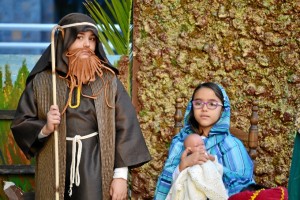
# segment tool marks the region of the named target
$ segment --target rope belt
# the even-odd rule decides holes
[[[95,136],[99,134],[96,132],[83,136],[77,135],[74,137],[66,137],[67,142],[68,141],[72,141],[72,158],[70,170],[70,187],[68,192],[70,197],[71,195],[72,197],[72,189],[74,182],[76,186],[79,186],[80,184],[80,180],[79,167],[82,151],[82,142],[81,140],[87,139]],[[76,149],[77,151],[77,158],[76,155]],[[77,148],[76,144],[78,144],[78,148]],[[77,159],[77,164],[76,162]]]

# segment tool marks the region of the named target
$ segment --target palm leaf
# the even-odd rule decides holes
[[[108,11],[105,11],[99,4],[96,0],[91,1],[87,0],[83,3],[93,19],[95,20],[99,27],[99,38],[107,50],[108,54],[112,55],[116,54],[123,55],[130,55],[132,51],[130,43],[131,42],[132,28],[130,23],[131,21],[132,0],[111,0],[111,3],[107,0],[104,1],[108,8]]]
[[[110,46],[108,41],[105,36],[104,32],[100,31],[106,29],[104,28],[104,24],[101,23],[101,20],[96,17],[97,15],[98,10],[95,9],[95,7],[89,5],[89,1],[88,4],[84,4],[91,16],[100,27],[100,30],[98,30],[99,39],[105,47],[106,51],[107,49],[108,54],[113,55],[114,55],[114,51],[112,47]],[[98,15],[100,16],[99,13]]]

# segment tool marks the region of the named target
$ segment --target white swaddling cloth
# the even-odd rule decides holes
[[[207,200],[207,198],[211,200],[226,200],[229,198],[226,189],[222,180],[223,170],[223,166],[218,163],[216,158],[214,162],[209,160],[203,164],[199,165],[195,165],[187,168],[183,170],[173,184],[170,190],[166,199],[167,200]]]

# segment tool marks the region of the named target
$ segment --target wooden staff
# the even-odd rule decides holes
[[[56,79],[55,60],[55,34],[58,29],[61,30],[62,30],[59,25],[57,25],[53,27],[51,37],[51,51],[52,69],[52,77],[53,95],[53,105],[57,105],[56,94]],[[54,135],[54,141],[55,159],[55,200],[59,200],[59,164],[58,145],[58,135],[57,126],[55,126]]]

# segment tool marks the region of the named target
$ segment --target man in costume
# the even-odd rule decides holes
[[[108,61],[98,37],[96,24],[89,16],[78,13],[71,13],[62,18],[58,24],[61,28],[55,37],[56,87],[57,105],[52,105],[51,50],[50,45],[45,51],[27,78],[26,87],[20,99],[16,114],[11,126],[15,140],[28,159],[36,156],[36,177],[35,199],[41,200],[48,199],[55,199],[55,157],[53,132],[56,127],[58,134],[59,176],[59,199],[126,199],[128,168],[138,167],[150,160],[151,158],[140,129],[135,110],[126,91],[116,75],[118,71]]]

